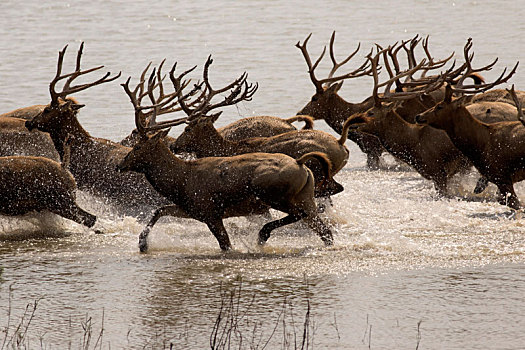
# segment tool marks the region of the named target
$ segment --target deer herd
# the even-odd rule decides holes
[[[505,68],[496,80],[487,83],[482,73],[495,67],[497,58],[488,66],[473,68],[472,39],[467,40],[460,63],[450,57],[436,61],[431,55],[427,38],[416,37],[385,47],[376,44],[364,58],[359,67],[341,74],[337,73],[359,52],[360,46],[343,60],[337,62],[334,51],[335,31],[329,41],[329,55],[333,66],[326,78],[318,78],[315,71],[326,53],[326,46],[317,59],[311,60],[307,47],[311,34],[301,43],[296,44],[305,61],[315,92],[310,101],[296,115],[286,119],[272,116],[247,117],[221,128],[214,125],[222,113],[221,108],[252,99],[258,88],[257,84],[249,83],[247,72],[225,86],[216,88],[208,76],[213,62],[211,55],[204,64],[201,79],[190,81],[196,66],[179,73],[176,61],[168,72],[163,71],[165,60],[154,68],[150,62],[141,73],[135,86],[131,86],[131,77],[121,84],[133,107],[136,128],[121,143],[94,137],[79,124],[77,114],[83,106],[72,95],[76,92],[118,80],[121,74],[107,73],[89,83],[76,84],[75,80],[98,71],[104,66],[82,69],[83,42],[77,52],[75,70],[68,73],[62,72],[67,46],[59,52],[56,74],[49,84],[50,104],[25,107],[0,115],[0,214],[11,216],[46,210],[89,227],[95,226],[96,217],[80,208],[75,201],[76,188],[106,200],[132,215],[141,216],[137,209],[148,208],[154,212],[139,238],[140,252],[148,250],[148,233],[160,218],[167,215],[194,219],[206,224],[224,251],[233,248],[222,220],[227,217],[269,213],[269,209],[285,212],[285,217],[267,222],[259,231],[257,244],[264,245],[274,229],[302,220],[329,246],[333,244],[332,230],[323,220],[318,198],[328,198],[345,190],[333,177],[347,164],[350,153],[344,142],[351,139],[366,154],[369,170],[381,169],[381,155],[387,152],[433,182],[439,195],[448,196],[447,183],[453,175],[475,169],[480,176],[473,193],[482,193],[490,182],[498,187],[498,202],[516,210],[522,208],[512,184],[525,179],[525,119],[522,108],[525,92],[514,89],[494,89],[508,81],[516,72],[518,63],[509,71]],[[374,83],[370,97],[359,103],[347,102],[339,94],[343,81],[366,76]],[[339,136],[315,129],[314,120],[323,119]],[[185,129],[175,138],[167,135],[171,127],[185,123]],[[180,115],[176,118],[160,121],[158,117],[165,114]],[[421,46],[425,58],[417,60],[416,51]],[[292,123],[304,124],[299,130]],[[406,55],[406,65],[399,59]]]

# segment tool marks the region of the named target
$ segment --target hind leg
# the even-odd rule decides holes
[[[87,212],[81,208],[72,200],[66,200],[67,203],[59,203],[63,205],[53,208],[49,208],[50,211],[58,215],[90,228],[94,226],[96,221],[96,216],[91,214]]]
[[[475,194],[479,194],[483,192],[485,192],[484,191],[488,185],[489,181],[486,177],[482,176],[481,175],[476,184],[474,191]]]
[[[265,244],[268,239],[269,239],[271,232],[275,229],[289,224],[294,223],[302,219],[306,215],[294,215],[290,214],[283,218],[267,223],[263,227],[259,232],[258,244],[261,245]]]
[[[330,229],[317,214],[305,218],[305,221],[312,230],[318,234],[326,246],[330,246],[333,245],[333,235]]]
[[[506,205],[513,209],[518,210],[522,207],[519,200],[514,190],[512,183],[504,183],[502,184],[497,184],[497,186],[499,190],[500,196],[499,194],[498,202],[503,205]]]

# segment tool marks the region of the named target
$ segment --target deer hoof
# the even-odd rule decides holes
[[[147,239],[145,238],[139,240],[139,249],[141,253],[146,253],[148,249]]]

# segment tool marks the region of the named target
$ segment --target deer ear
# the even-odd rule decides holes
[[[339,91],[343,84],[343,81],[341,81],[341,82],[330,85],[328,89],[326,90],[333,93],[337,93]]]
[[[218,120],[219,116],[223,113],[222,112],[221,110],[220,112],[216,113],[211,116],[210,117],[211,122],[214,123]]]
[[[170,132],[171,128],[167,128],[169,129],[162,130],[156,133],[151,137],[152,139],[161,140],[165,138],[168,134]]]
[[[73,103],[71,106],[72,109],[76,111],[77,110],[82,109],[80,108],[84,107],[86,106],[83,104],[79,104]]]
[[[473,95],[468,95],[464,97],[462,102],[464,106],[465,105],[470,104],[474,99],[476,95],[475,94]]]
[[[447,84],[445,88],[445,94],[444,101],[445,103],[449,103],[453,100],[452,99],[453,92],[450,84]]]

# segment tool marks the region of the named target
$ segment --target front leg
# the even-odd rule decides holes
[[[146,252],[148,248],[148,244],[147,240],[150,230],[161,217],[168,215],[176,216],[180,214],[181,210],[178,206],[174,205],[170,205],[159,208],[155,211],[153,216],[147,225],[144,229],[139,236],[139,249],[142,253]]]
[[[228,235],[223,223],[222,218],[207,220],[206,223],[208,227],[218,241],[220,248],[224,251],[228,251],[232,249],[231,243]]]

